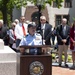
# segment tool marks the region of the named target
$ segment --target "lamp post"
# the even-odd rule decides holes
[[[42,14],[41,12],[42,6],[44,2],[44,0],[37,0],[37,4],[39,16],[38,19],[38,23],[39,27],[38,25],[38,30],[42,30],[41,29],[40,17]]]
[[[41,11],[43,3],[44,5],[44,0],[37,0],[38,13],[39,13],[38,22],[38,28],[39,32],[42,36],[42,46],[44,44],[43,41],[43,31],[41,29],[40,16],[42,15]]]

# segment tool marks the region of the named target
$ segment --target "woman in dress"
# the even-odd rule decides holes
[[[75,70],[75,19],[73,23],[73,24],[70,30],[70,48],[72,52],[72,58],[73,64],[72,68],[74,68]]]

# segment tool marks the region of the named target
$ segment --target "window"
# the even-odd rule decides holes
[[[57,7],[57,5],[55,1],[53,1],[53,7]]]
[[[65,0],[65,8],[71,8],[72,6],[72,0]]]
[[[55,23],[56,21],[56,26],[60,24],[61,22],[61,16],[60,15],[56,15],[56,19]]]
[[[69,15],[56,15],[55,18],[55,24],[56,26],[61,24],[61,22],[62,18],[66,18],[67,20],[67,25],[69,21]]]

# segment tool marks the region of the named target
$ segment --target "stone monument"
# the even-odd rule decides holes
[[[0,50],[3,50],[4,48],[4,43],[2,39],[0,39]]]
[[[17,75],[17,55],[15,51],[13,50],[8,46],[4,46],[4,43],[2,39],[0,39],[0,75]]]

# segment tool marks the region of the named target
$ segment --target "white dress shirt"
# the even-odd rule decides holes
[[[63,33],[65,36],[66,30],[66,26],[67,25],[63,26]]]
[[[44,34],[45,28],[45,24],[41,24],[41,29],[43,33],[43,37],[44,39]]]
[[[41,29],[45,29],[45,24],[41,24]]]
[[[25,36],[24,35],[22,27],[22,23],[20,23],[16,25],[15,29],[15,33],[16,39],[21,39]],[[26,34],[29,32],[27,30],[28,24],[25,23],[23,24],[25,29]]]

